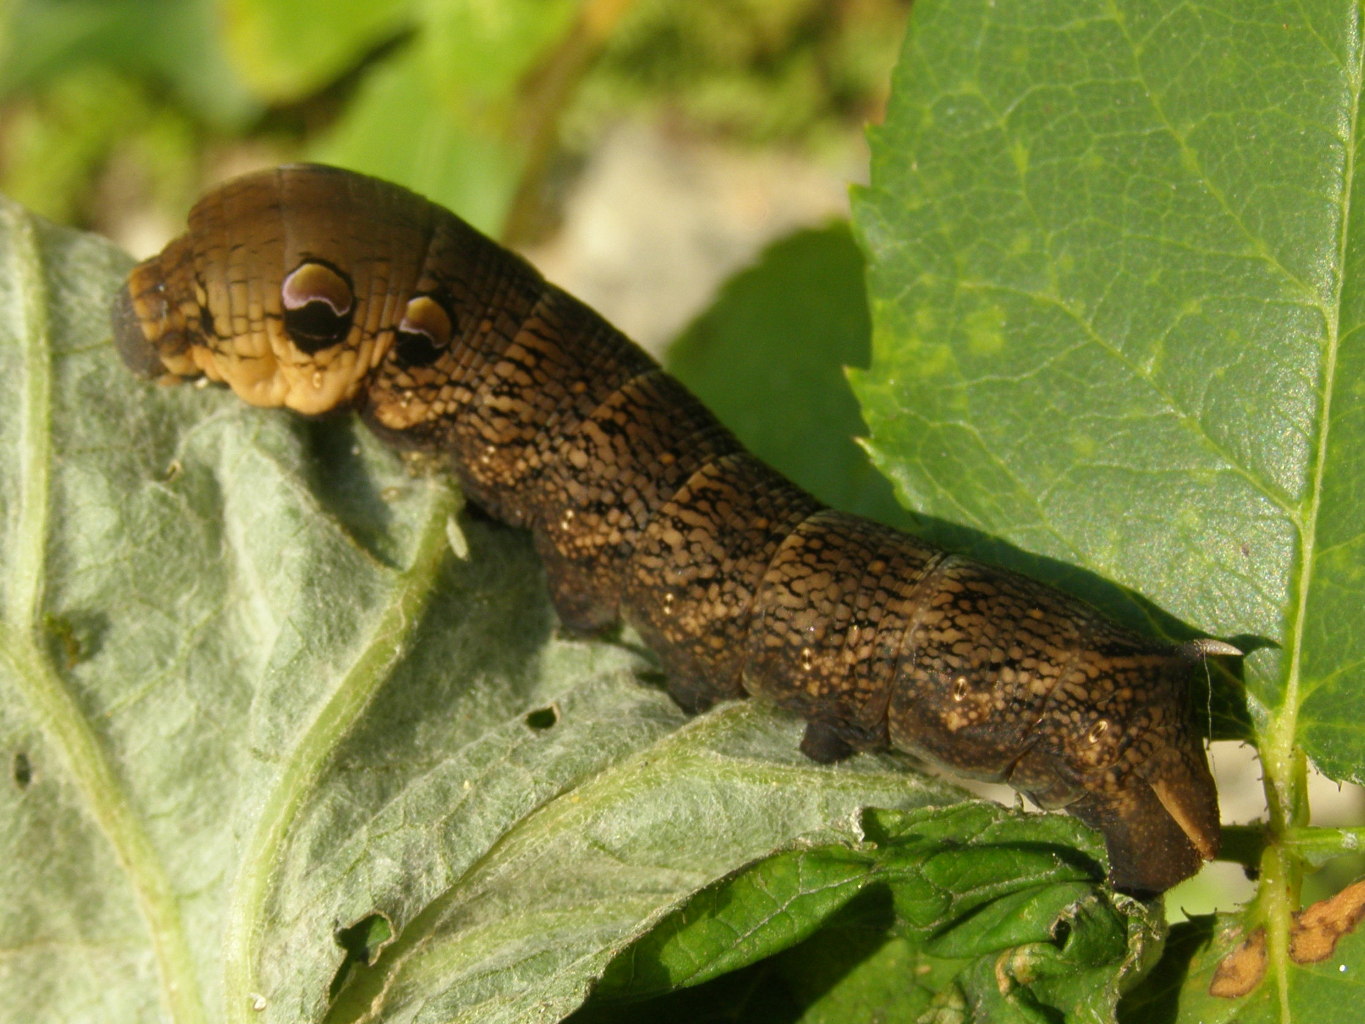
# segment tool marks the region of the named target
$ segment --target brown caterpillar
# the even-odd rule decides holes
[[[1207,655],[1237,653],[1215,640],[1170,647],[1131,633],[1055,589],[952,554],[874,522],[826,508],[747,452],[690,393],[602,318],[447,211],[398,186],[323,166],[290,166],[241,178],[205,196],[189,214],[189,232],[135,269],[113,305],[113,332],[123,359],[138,374],[173,381],[201,377],[227,384],[247,402],[317,414],[348,405],[394,445],[445,454],[468,495],[500,519],[531,529],[547,570],[555,606],[567,626],[588,631],[624,618],[659,655],[675,699],[690,710],[749,693],[773,701],[808,720],[801,750],[819,761],[889,746],[974,777],[1006,781],[1044,807],[1065,809],[1105,835],[1114,885],[1133,892],[1158,893],[1194,872],[1219,849],[1218,799],[1187,701],[1190,667]]]

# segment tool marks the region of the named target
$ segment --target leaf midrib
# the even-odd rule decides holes
[[[44,253],[35,219],[15,205],[7,204],[11,244],[6,276],[16,283],[19,302],[14,329],[23,351],[23,378],[20,394],[16,524],[12,538],[15,569],[9,577],[0,624],[0,650],[51,745],[65,757],[75,783],[128,880],[149,935],[160,980],[162,998],[171,1018],[181,1024],[205,1023],[204,1008],[177,901],[170,880],[116,771],[111,756],[62,676],[53,665],[41,639],[53,472],[52,417],[53,366]]]
[[[410,565],[395,577],[389,602],[375,621],[368,640],[327,701],[301,731],[276,776],[276,782],[262,808],[257,824],[242,854],[232,886],[224,941],[225,1019],[246,1024],[259,1018],[249,994],[257,992],[255,943],[264,932],[271,885],[290,828],[344,736],[348,734],[402,652],[423,610],[436,590],[436,578],[449,550],[446,525],[456,506],[455,493],[444,486],[432,502]]]

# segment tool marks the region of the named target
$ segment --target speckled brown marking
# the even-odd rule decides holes
[[[624,617],[659,655],[674,696],[689,710],[747,693],[771,700],[808,720],[802,749],[820,761],[890,746],[969,775],[1007,781],[1045,807],[1064,808],[1105,833],[1114,884],[1131,891],[1159,892],[1196,871],[1219,847],[1217,795],[1186,704],[1190,667],[1207,654],[1235,653],[1212,640],[1170,648],[1121,629],[1070,597],[1022,577],[954,556],[884,526],[826,508],[746,452],[695,398],[599,316],[446,211],[396,186],[335,169],[298,165],[247,176],[210,193],[191,211],[189,232],[135,269],[114,304],[114,337],[126,362],[138,374],[172,381],[203,376],[227,384],[247,401],[313,413],[354,406],[381,437],[396,445],[444,455],[470,497],[504,520],[531,529],[545,563],[555,604],[566,624],[593,629]]]

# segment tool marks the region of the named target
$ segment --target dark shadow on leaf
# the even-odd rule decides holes
[[[590,999],[566,1020],[569,1024],[632,1024],[643,1020],[655,1024],[740,1024],[795,1024],[816,1001],[892,938],[895,916],[890,888],[875,884],[867,887],[831,916],[813,936],[773,956],[699,985],[645,1000],[628,1002]]]
[[[461,514],[470,520],[486,524],[495,524],[509,528],[485,509],[483,505],[467,498]]]
[[[1160,960],[1142,985],[1123,995],[1118,1005],[1119,1024],[1171,1024],[1178,1019],[1182,992],[1193,958],[1213,937],[1215,918],[1210,915],[1193,918],[1172,927]]]
[[[579,1010],[565,1019],[566,1024],[638,1024],[641,1020],[654,1024],[789,1024],[800,1019],[803,1010],[784,982],[775,960],[764,960],[747,968],[727,974],[709,983],[638,1003],[600,1005],[591,999]]]
[[[337,415],[310,419],[292,418],[310,455],[306,462],[310,490],[317,499],[362,547],[386,564],[394,565],[388,538],[393,519],[389,503],[366,470],[359,453],[357,431],[363,429],[354,417]]]

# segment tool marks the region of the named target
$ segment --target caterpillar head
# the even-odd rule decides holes
[[[123,359],[136,374],[169,382],[200,378],[228,385],[242,399],[257,406],[284,406],[305,414],[320,414],[356,401],[381,363],[390,369],[430,363],[449,350],[455,325],[449,294],[428,270],[438,209],[413,193],[367,178],[317,165],[283,167],[239,178],[206,195],[189,213],[189,231],[134,269],[113,303],[113,335]],[[440,221],[446,244],[463,241],[448,238],[453,217]]]

